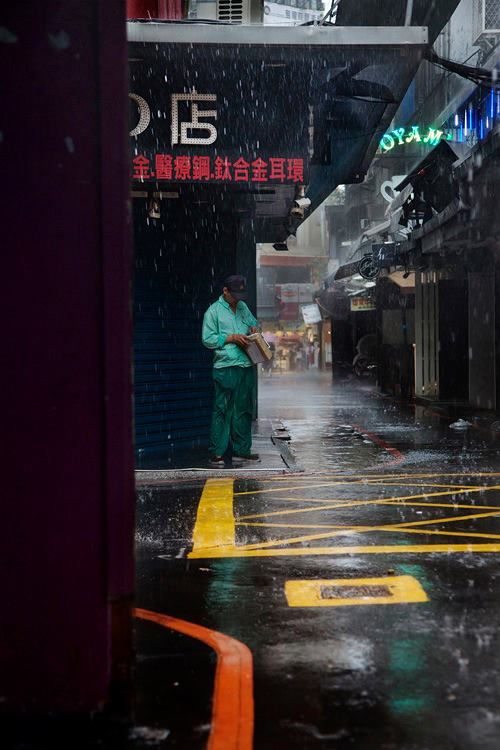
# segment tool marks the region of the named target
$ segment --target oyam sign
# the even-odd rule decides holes
[[[452,134],[432,127],[422,127],[418,125],[413,125],[408,127],[403,127],[397,128],[385,133],[381,139],[379,145],[381,151],[386,152],[390,151],[397,146],[401,146],[412,143],[423,143],[432,146],[436,146],[442,140],[452,140]]]

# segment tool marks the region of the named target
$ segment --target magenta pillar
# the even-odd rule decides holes
[[[128,201],[127,66],[125,2],[88,0],[69,3],[59,0],[49,3],[12,3],[2,16],[0,50],[3,105],[0,120],[0,161],[3,183],[2,220],[2,427],[5,465],[3,485],[0,631],[0,693],[11,710],[90,711],[108,703],[115,678],[126,678],[130,654],[130,609],[133,586],[133,477],[131,391],[130,247]]]

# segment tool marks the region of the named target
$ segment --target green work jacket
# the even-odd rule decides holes
[[[245,302],[239,300],[235,313],[221,295],[218,300],[209,307],[204,316],[202,331],[202,341],[204,346],[214,351],[214,368],[220,368],[232,366],[249,367],[253,364],[247,355],[238,345],[225,343],[227,337],[233,334],[239,334],[248,335],[250,326],[257,326],[258,322],[252,314]]]

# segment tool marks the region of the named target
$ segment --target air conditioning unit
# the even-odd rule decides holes
[[[217,20],[228,22],[235,24],[247,24],[251,22],[251,4],[250,0],[217,0],[216,10],[217,16]]]
[[[364,218],[360,220],[360,223],[361,229],[367,229],[370,225],[370,220],[366,218]]]
[[[473,45],[480,45],[483,41],[500,34],[500,0],[473,0],[473,16],[472,20],[473,40]]]

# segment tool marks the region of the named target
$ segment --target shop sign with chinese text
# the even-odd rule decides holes
[[[258,75],[252,61],[240,56],[237,49],[213,49],[209,61],[204,46],[132,44],[131,48],[130,132],[132,180],[146,183],[216,183],[246,187],[274,184],[305,184],[307,180],[310,135],[309,130],[309,109],[300,91],[283,85],[283,67],[258,65]]]
[[[365,297],[354,297],[350,299],[350,307],[352,312],[363,311],[375,310],[376,308],[375,302],[373,299]]]

